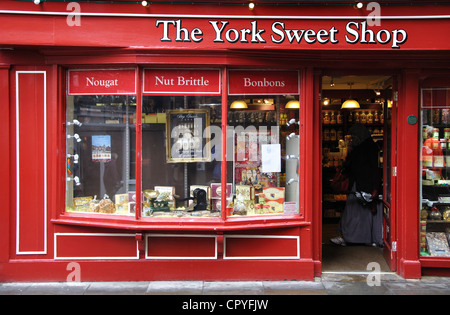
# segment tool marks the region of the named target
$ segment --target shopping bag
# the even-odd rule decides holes
[[[334,177],[331,181],[331,187],[335,192],[340,193],[347,192],[349,188],[349,178],[347,174],[343,173],[341,169],[340,168],[336,168],[336,173]]]

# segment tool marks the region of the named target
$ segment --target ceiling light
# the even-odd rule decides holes
[[[360,107],[359,103],[355,100],[352,99],[348,100],[347,100],[342,104],[341,109],[359,109]]]
[[[242,100],[235,100],[237,101],[233,101],[230,106],[230,109],[247,109],[248,107],[246,102]]]
[[[341,109],[356,109],[360,108],[360,104],[355,100],[352,99],[351,92],[353,83],[348,83],[348,84],[350,87],[350,98],[343,103],[341,107]]]
[[[328,106],[330,103],[330,99],[328,98],[324,98],[323,100],[323,104],[324,106]]]
[[[285,107],[287,109],[299,109],[300,107],[299,101],[295,100],[292,100],[288,102]]]

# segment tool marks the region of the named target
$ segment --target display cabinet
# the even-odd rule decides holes
[[[446,88],[423,88],[421,91],[421,127],[422,132],[420,141],[421,145],[421,176],[420,180],[421,196],[421,208],[418,215],[420,219],[419,229],[420,241],[420,255],[423,257],[450,257],[450,251],[449,247],[450,237],[450,89]]]

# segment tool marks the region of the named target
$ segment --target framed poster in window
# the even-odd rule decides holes
[[[166,135],[166,155],[168,163],[180,163],[207,162],[211,162],[211,151],[209,123],[209,110],[199,109],[187,109],[185,110],[171,110],[167,112]]]

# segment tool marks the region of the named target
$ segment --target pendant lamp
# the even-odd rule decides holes
[[[341,109],[359,109],[360,107],[360,105],[356,100],[352,99],[351,92],[351,90],[353,83],[348,83],[348,84],[350,87],[350,99],[347,100],[342,104]]]
[[[248,107],[246,102],[242,100],[235,100],[237,101],[233,101],[230,106],[230,109],[247,109]]]
[[[299,101],[295,100],[292,100],[288,102],[285,107],[287,109],[299,109],[300,107]]]

